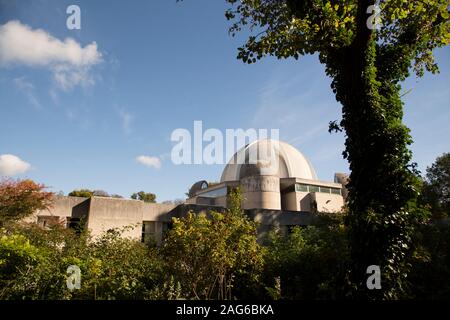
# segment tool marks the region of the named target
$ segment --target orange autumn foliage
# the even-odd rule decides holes
[[[8,221],[17,221],[31,214],[37,210],[42,210],[50,208],[52,203],[53,193],[45,191],[46,187],[45,185],[36,183],[30,179],[20,180],[16,180],[8,178],[0,180],[0,225]]]

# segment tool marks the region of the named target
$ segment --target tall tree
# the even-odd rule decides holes
[[[351,264],[350,281],[353,297],[366,298],[394,298],[400,295],[404,286],[405,258],[410,246],[411,222],[411,204],[417,196],[417,181],[408,146],[412,141],[407,127],[402,123],[403,109],[399,85],[409,74],[412,67],[419,77],[427,70],[434,73],[438,71],[432,52],[435,48],[445,46],[450,41],[448,4],[446,0],[387,0],[374,7],[374,1],[336,0],[331,1],[321,0],[226,0],[232,7],[226,11],[226,18],[233,22],[229,31],[233,36],[244,28],[249,28],[250,35],[246,43],[238,49],[238,58],[247,63],[253,63],[267,55],[283,58],[293,57],[297,59],[302,55],[318,53],[319,61],[325,65],[326,74],[332,78],[331,87],[342,107],[342,121],[330,123],[330,130],[344,130],[346,135],[344,158],[348,160],[351,170],[348,201],[349,213],[347,222],[350,226]],[[368,265],[380,265],[382,272],[382,290],[368,290],[366,286]]]

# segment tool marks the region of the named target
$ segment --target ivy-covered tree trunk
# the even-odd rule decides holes
[[[377,59],[377,45],[374,32],[366,26],[368,15],[365,11],[372,1],[360,1],[357,14],[357,33],[351,45],[321,56],[322,61],[326,63],[328,74],[333,77],[332,87],[336,95],[336,99],[343,105],[341,127],[345,130],[346,138],[344,156],[349,162],[351,172],[350,176],[348,205],[349,213],[347,221],[349,228],[351,252],[350,280],[353,288],[352,295],[357,298],[396,298],[403,289],[405,273],[405,258],[410,244],[410,219],[407,210],[408,202],[415,197],[414,186],[415,178],[410,166],[411,154],[407,147],[411,142],[408,129],[402,123],[402,103],[400,99],[400,87],[395,82],[385,78],[378,72]],[[381,290],[369,290],[366,283],[369,276],[367,269],[371,264],[381,267]]]

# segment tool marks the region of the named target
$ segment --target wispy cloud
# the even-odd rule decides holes
[[[0,176],[13,176],[27,172],[31,167],[31,165],[18,157],[14,155],[10,154],[2,154],[4,155],[0,155]]]
[[[35,90],[34,85],[30,82],[24,77],[18,77],[20,78],[15,78],[13,81],[16,87],[21,93],[25,95],[30,104],[37,109],[41,109],[42,107],[40,103],[35,94]]]
[[[253,127],[264,128],[275,128],[280,129],[280,133],[283,139],[292,144],[303,145],[328,133],[327,128],[330,120],[334,120],[339,117],[339,110],[333,102],[328,102],[329,97],[322,93],[329,88],[321,88],[324,84],[311,75],[311,70],[309,70],[294,76],[285,75],[278,77],[271,77],[266,84],[260,91],[258,106],[251,122]]]
[[[319,123],[318,125],[312,127],[307,130],[303,131],[302,132],[301,134],[295,137],[290,139],[288,142],[291,144],[302,144],[314,138],[321,134],[327,130],[327,125],[323,123]]]
[[[346,161],[342,159],[342,151],[344,147],[344,136],[340,134],[328,134],[328,122],[341,119],[341,107],[336,101],[329,87],[329,79],[316,76],[318,69],[311,64],[303,63],[298,70],[285,70],[277,75],[270,75],[266,83],[260,91],[258,104],[250,123],[254,128],[280,129],[280,138],[297,148],[315,165],[318,176],[326,180],[330,178],[336,170],[346,170]]]
[[[134,116],[130,113],[124,110],[119,110],[118,113],[121,120],[122,126],[123,131],[127,134],[129,134],[131,131],[131,124],[134,119]]]
[[[145,155],[141,155],[141,156],[136,157],[136,161],[148,167],[152,167],[156,169],[160,169],[161,167],[161,160],[157,157],[149,156]]]
[[[54,88],[51,88],[49,91],[49,95],[54,104],[57,105],[59,104],[59,98],[58,94]]]
[[[47,68],[52,72],[54,80],[59,87],[66,91],[71,89],[75,86],[88,86],[92,85],[96,82],[90,71],[91,67],[102,61],[102,54],[98,51],[96,41],[83,47],[72,38],[67,38],[63,41],[56,38],[47,32],[41,29],[33,29],[17,20],[14,20],[0,26],[0,66],[7,66],[24,65],[32,67],[42,67]]]

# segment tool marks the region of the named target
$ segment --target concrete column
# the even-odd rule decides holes
[[[280,185],[280,179],[276,176],[250,176],[242,179],[240,182],[243,192],[244,202],[243,209],[257,209],[262,208],[274,210],[281,210]]]

